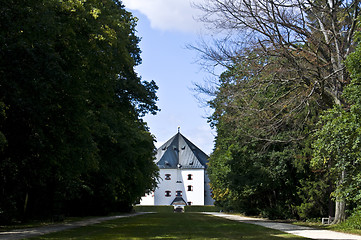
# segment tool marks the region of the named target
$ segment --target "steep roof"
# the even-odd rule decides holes
[[[176,198],[172,201],[171,205],[187,205],[187,204],[183,198],[179,196],[175,197]]]
[[[157,151],[156,159],[155,161],[159,168],[177,169],[179,165],[183,168],[206,168],[207,166],[206,164],[208,160],[208,156],[201,150],[186,138],[179,132],[161,146]]]

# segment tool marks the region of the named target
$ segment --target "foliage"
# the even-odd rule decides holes
[[[314,157],[312,161],[314,167],[319,169],[326,168],[329,174],[337,176],[337,187],[334,196],[345,199],[351,193],[347,190],[349,185],[353,181],[352,178],[358,170],[358,160],[360,157],[360,149],[361,127],[357,116],[352,108],[348,112],[335,106],[334,108],[326,112],[322,116],[321,121],[322,127],[316,132],[315,137],[316,139],[313,145],[314,149]],[[341,183],[340,180],[342,174],[344,175]],[[345,175],[344,172],[348,173]]]
[[[344,226],[350,229],[356,229],[361,230],[361,211],[359,210],[357,210],[350,216],[344,224]]]
[[[141,62],[140,56],[139,39],[135,34],[136,19],[124,9],[120,1],[104,0],[65,1],[55,0],[12,0],[1,1],[0,64],[0,89],[1,113],[5,107],[6,118],[1,115],[0,122],[0,131],[6,139],[6,145],[0,156],[0,169],[3,180],[0,184],[0,218],[15,218],[39,215],[103,213],[114,210],[125,210],[145,192],[155,186],[156,168],[153,162],[153,138],[148,132],[148,128],[141,118],[147,112],[154,113],[158,110],[155,104],[157,87],[154,82],[142,81],[134,71],[134,67]],[[4,146],[3,139],[0,146]]]
[[[344,87],[348,84],[349,78],[343,62],[353,49],[354,43],[353,36],[356,30],[356,26],[360,5],[358,1],[351,1],[337,0],[332,2],[324,1],[303,2],[285,1],[235,0],[208,0],[196,6],[205,13],[199,18],[211,29],[216,33],[223,33],[220,38],[210,43],[204,42],[200,46],[195,48],[201,52],[208,66],[221,65],[227,67],[232,66],[235,59],[246,60],[250,58],[249,53],[260,51],[259,57],[272,57],[279,63],[270,80],[278,81],[279,84],[292,85],[289,91],[292,96],[304,99],[305,104],[310,97],[317,97],[322,103],[330,107],[335,103],[339,105],[343,102],[341,95]],[[262,71],[264,66],[260,65],[257,71]],[[288,72],[288,76],[284,76]]]
[[[221,209],[219,207],[215,206],[185,206],[185,207],[184,211],[187,212],[219,212]]]
[[[288,95],[288,91],[291,86],[287,87],[276,82],[268,82],[267,79],[272,75],[275,66],[272,58],[262,60],[250,56],[250,60],[235,63],[234,67],[223,73],[220,79],[220,84],[215,97],[209,104],[216,110],[210,119],[211,125],[217,128],[216,147],[210,158],[210,165],[208,171],[214,196],[216,203],[226,210],[237,210],[247,214],[256,215],[260,214],[270,218],[287,218],[296,215],[297,207],[303,201],[297,194],[305,191],[296,191],[302,188],[300,180],[312,174],[307,165],[310,158],[310,152],[306,145],[305,138],[317,115],[317,111],[311,106],[293,112],[291,105],[298,104],[292,95]],[[259,65],[263,65],[268,62],[263,71],[255,74]],[[321,204],[320,209],[325,209]]]
[[[357,1],[319,1],[309,2],[279,1],[265,1],[211,0],[197,6],[205,13],[201,19],[211,28],[226,34],[226,37],[193,48],[201,52],[206,66],[220,65],[226,68],[216,85],[215,90],[199,87],[200,92],[210,94],[215,98],[208,104],[214,109],[214,113],[210,118],[210,122],[217,130],[216,146],[210,160],[210,179],[217,204],[251,214],[261,214],[271,217],[319,217],[319,215],[333,215],[330,196],[336,187],[341,190],[342,172],[343,164],[335,165],[331,168],[315,169],[315,158],[312,165],[312,148],[323,144],[321,139],[312,144],[312,137],[334,139],[333,149],[327,148],[320,150],[319,160],[330,157],[331,152],[343,157],[349,154],[343,161],[349,161],[358,154],[352,147],[358,148],[358,142],[353,143],[351,139],[358,125],[349,125],[353,120],[343,122],[338,116],[347,104],[346,99],[342,94],[345,88],[350,82],[350,77],[345,67],[345,60],[355,47],[354,35],[360,6]],[[315,125],[319,120],[320,113],[335,106],[328,118],[324,116],[320,125]],[[329,129],[315,135],[311,134],[322,125]],[[329,119],[340,128],[332,134],[333,125],[325,125]],[[346,138],[338,137],[344,134],[349,135],[348,149],[343,149]]]
[[[300,197],[301,203],[298,207],[296,205],[297,213],[302,220],[308,220],[316,218],[317,219],[323,216],[329,216],[328,208],[331,202],[329,197],[332,190],[329,183],[329,179],[325,176],[318,174],[313,174],[313,179],[309,178],[300,179],[300,185],[298,189],[297,195]]]
[[[343,108],[339,106],[335,106],[331,109],[323,113],[319,125],[321,126],[315,134],[316,139],[313,145],[314,149],[314,156],[312,161],[313,165],[316,169],[322,169],[336,178],[335,183],[336,188],[333,195],[336,199],[346,201],[351,207],[359,205],[361,197],[360,189],[360,177],[361,139],[361,130],[360,119],[361,115],[360,88],[360,63],[361,49],[359,44],[355,51],[347,57],[347,66],[351,74],[352,81],[345,89],[343,95],[349,106]],[[359,38],[360,33],[357,33],[356,37]]]
[[[5,104],[2,102],[0,102],[0,126],[2,125],[5,120],[6,116],[5,109]],[[7,142],[6,138],[2,132],[0,130],[0,154],[3,151],[6,146]]]

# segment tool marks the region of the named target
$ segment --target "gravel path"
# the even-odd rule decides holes
[[[139,215],[146,214],[147,213],[133,213],[131,214],[126,214],[117,216],[103,217],[93,218],[81,221],[73,222],[64,224],[60,224],[48,226],[34,228],[18,229],[4,232],[0,232],[0,240],[15,240],[33,237],[51,233],[65,230],[84,226],[95,224],[110,220],[127,217],[131,217]]]
[[[261,226],[278,230],[299,236],[312,239],[333,240],[361,240],[361,236],[355,235],[336,232],[333,231],[316,229],[309,227],[293,225],[293,224],[280,223],[263,219],[244,217],[238,215],[234,215],[222,213],[212,212],[208,212],[204,214],[206,214],[224,218],[236,221],[253,224],[259,225]]]

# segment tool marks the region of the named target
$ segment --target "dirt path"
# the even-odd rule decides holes
[[[333,240],[361,240],[361,236],[355,235],[336,232],[328,230],[323,230],[302,226],[293,225],[293,224],[280,223],[263,219],[244,217],[238,215],[234,215],[222,213],[213,212],[209,212],[204,214],[206,214],[224,218],[236,221],[253,224],[259,225],[261,226],[278,230],[299,236],[312,239]]]
[[[69,229],[85,226],[99,223],[110,220],[127,217],[131,217],[139,215],[146,214],[147,213],[133,213],[131,214],[126,214],[117,216],[103,217],[93,218],[81,221],[73,222],[64,224],[60,224],[48,226],[33,228],[18,229],[4,232],[0,232],[0,240],[15,240],[33,237],[42,235],[50,233],[57,232]]]

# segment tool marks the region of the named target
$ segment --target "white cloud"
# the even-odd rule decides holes
[[[196,21],[195,18],[199,17],[201,13],[198,9],[196,9],[191,6],[191,2],[199,2],[202,0],[123,0],[124,5],[129,9],[134,10],[138,10],[143,14],[147,16],[151,23],[151,27],[155,29],[165,30],[169,30],[187,32],[198,32],[202,25],[202,23]]]

